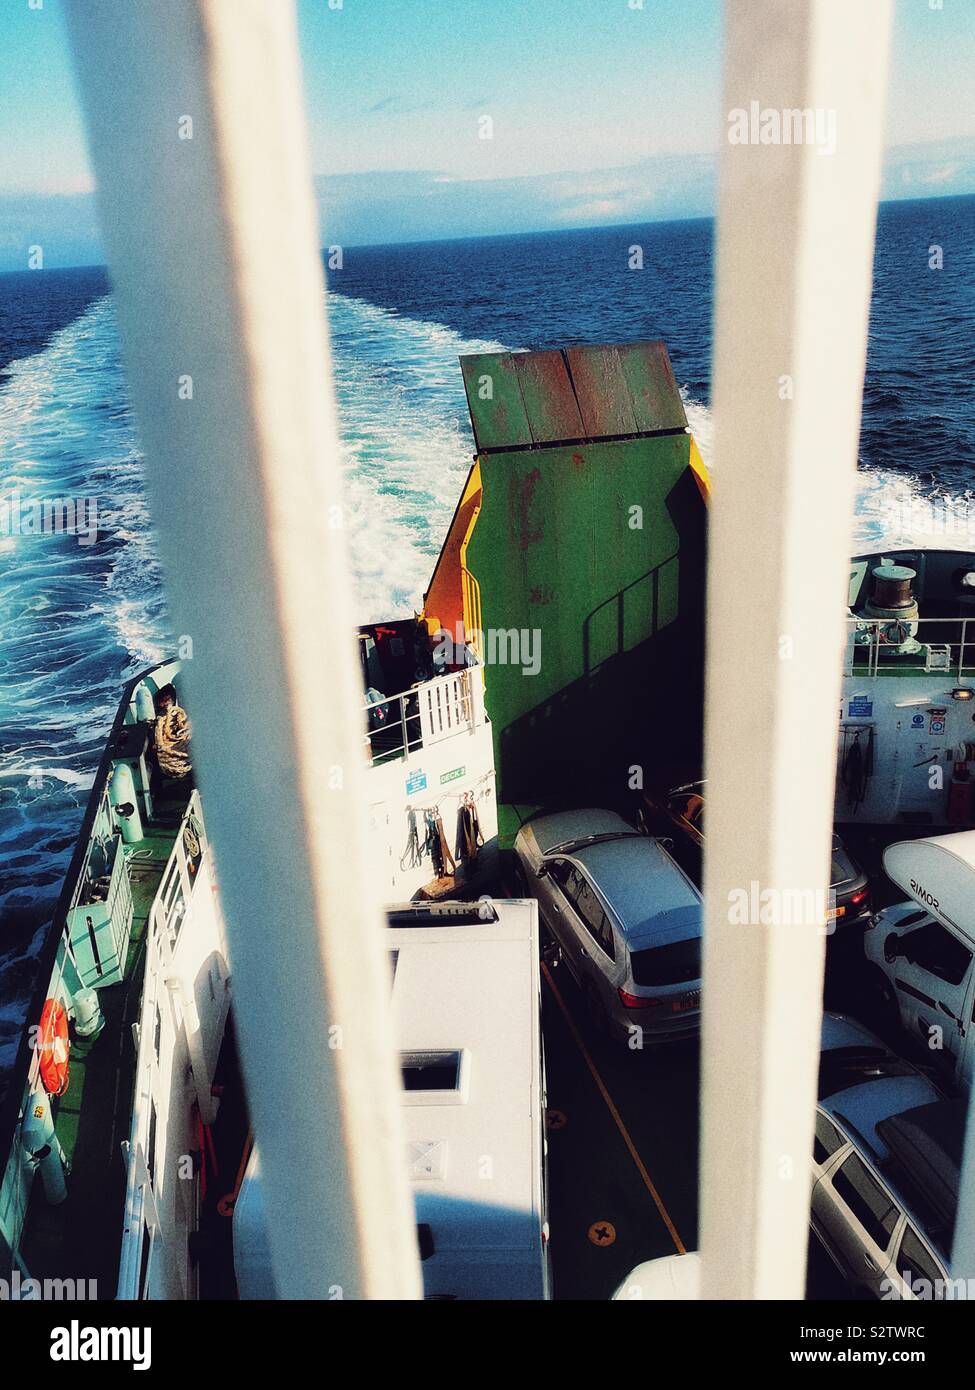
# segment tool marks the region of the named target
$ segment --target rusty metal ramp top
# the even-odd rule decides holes
[[[478,453],[647,436],[684,431],[688,422],[664,342],[658,340],[621,345],[588,346],[520,353],[498,353],[464,356],[460,360]]]

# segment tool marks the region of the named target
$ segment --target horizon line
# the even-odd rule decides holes
[[[445,237],[424,237],[403,241],[361,242],[349,243],[331,242],[319,247],[320,256],[326,256],[331,246],[341,245],[344,251],[394,249],[417,246],[454,244],[460,242],[510,239],[537,236],[571,235],[584,232],[619,230],[649,226],[664,226],[716,221],[717,213],[697,213],[678,217],[669,216],[632,221],[584,224],[573,227],[546,227],[503,232],[469,234]],[[884,198],[878,201],[877,208],[913,203],[939,202],[975,198],[975,189],[970,192]],[[90,261],[61,266],[46,266],[41,270],[24,269],[0,270],[0,276],[15,275],[39,275],[45,271],[62,273],[74,270],[109,270],[104,261]]]

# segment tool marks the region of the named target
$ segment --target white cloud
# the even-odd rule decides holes
[[[931,170],[920,176],[920,182],[929,185],[939,185],[947,182],[954,178],[965,167],[960,163],[954,163]]]

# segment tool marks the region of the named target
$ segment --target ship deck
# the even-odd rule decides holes
[[[607,1300],[635,1266],[642,1262],[698,1248],[698,1145],[699,1059],[696,1041],[632,1052],[593,1029],[576,986],[564,969],[548,970],[543,983],[543,1022],[548,1086],[549,1208],[554,1295],[557,1300]],[[845,1300],[851,1295],[816,1241],[810,1239],[806,1297],[812,1300]],[[729,1135],[729,1161],[733,1160],[734,1136]]]
[[[20,1249],[30,1277],[96,1281],[98,1298],[115,1298],[123,1221],[126,1171],[121,1145],[129,1136],[137,1049],[131,1032],[140,1010],[148,918],[187,803],[185,792],[157,802],[156,811],[143,839],[130,849],[129,868],[134,914],[123,983],[98,992],[105,1024],[95,1039],[72,1041],[68,1089],[56,1104],[56,1133],[71,1166],[66,1200],[56,1207],[47,1204],[40,1179],[33,1184]]]
[[[559,1300],[607,1300],[635,1265],[697,1247],[699,1060],[694,1040],[633,1053],[596,1030],[565,968],[543,966],[543,1022],[547,1074],[548,1206],[554,1297]],[[57,1112],[57,1133],[72,1165],[68,1199],[58,1207],[47,1206],[38,1181],[29,1206],[22,1251],[31,1276],[97,1279],[99,1297],[115,1297],[126,1174],[120,1144],[127,1138],[136,1055],[130,1031],[139,1009],[148,916],[186,804],[174,800],[162,806],[131,864],[135,914],[124,986],[101,992],[105,1025],[95,1045],[76,1042],[71,1049],[71,1082]],[[202,1206],[201,1297],[235,1297],[230,1216],[246,1158],[248,1125],[231,1023],[220,1068],[224,1097]],[[848,1298],[846,1290],[815,1242],[811,1242],[807,1298]],[[479,856],[478,872],[462,896],[505,891],[493,846]]]
[[[699,1060],[696,1040],[632,1053],[594,1028],[575,984],[564,968],[546,969],[543,976],[543,1023],[548,1089],[548,1152],[551,1246],[555,1299],[607,1300],[637,1263],[698,1248],[698,1148]],[[898,1051],[924,1063],[924,1056],[903,1037],[889,1032],[889,1022],[868,1009],[863,950],[856,936],[839,932],[829,939],[824,1007],[857,1017]],[[931,832],[930,828],[841,826],[844,839],[870,874],[876,908],[902,898],[881,872],[882,851],[891,841]],[[853,1296],[816,1239],[809,1238],[806,1298],[813,1301],[847,1301]],[[729,1162],[734,1160],[735,1136],[728,1135]]]
[[[594,1027],[576,986],[564,968],[543,966],[542,1019],[547,1078],[548,1208],[554,1299],[574,1301],[607,1301],[636,1264],[698,1248],[698,1173],[699,1055],[696,1040],[632,1053]],[[202,1223],[205,1255],[201,1262],[201,1297],[234,1298],[231,1213],[249,1148],[247,1117],[231,1024],[220,1067],[224,1096],[214,1135],[216,1172],[210,1173]],[[831,939],[826,1006],[857,1014],[864,995],[856,965],[862,956],[851,939]],[[475,871],[457,891],[457,897],[502,896],[519,891],[508,881],[494,841],[479,854]],[[852,1295],[817,1242],[810,1236],[806,1296],[810,1300],[847,1301]],[[734,1134],[728,1136],[729,1161],[734,1161]],[[863,1018],[877,1030],[877,1019]]]
[[[698,1049],[693,1041],[635,1054],[593,1029],[574,982],[563,968],[545,969],[543,988],[543,1015],[548,1097],[549,1216],[555,1299],[607,1300],[632,1268],[640,1262],[697,1248]]]
[[[554,1299],[574,1301],[607,1301],[629,1272],[640,1262],[698,1248],[698,1154],[699,1056],[695,1040],[634,1053],[608,1038],[592,1024],[574,983],[564,968],[543,966],[542,1017],[547,1083],[548,1211]],[[205,1254],[201,1262],[201,1297],[235,1297],[231,1213],[248,1151],[247,1119],[231,1026],[221,1063],[224,1097],[215,1131],[217,1172],[209,1174],[202,1226]],[[455,896],[469,898],[508,893],[495,841],[478,855],[477,870]],[[807,1299],[849,1299],[849,1292],[816,1242],[810,1238]],[[734,1135],[730,1135],[729,1158],[734,1154]]]

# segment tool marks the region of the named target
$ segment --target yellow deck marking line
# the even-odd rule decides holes
[[[547,964],[543,961],[541,965],[541,971],[549,986],[574,1040],[633,1161],[670,1235],[678,1254],[686,1255],[686,1248],[631,1138],[623,1120],[605,1085],[597,1068],[553,979]]]

